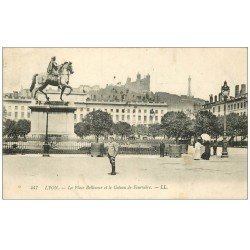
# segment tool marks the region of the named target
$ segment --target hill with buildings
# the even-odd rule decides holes
[[[120,103],[118,102],[131,103],[141,103],[162,104],[167,105],[169,111],[176,111],[181,110],[187,113],[193,113],[200,109],[205,102],[205,100],[198,98],[193,97],[191,93],[191,78],[189,75],[187,86],[187,95],[178,95],[165,92],[157,92],[153,93],[150,89],[150,75],[148,74],[145,76],[143,78],[139,72],[136,77],[135,81],[131,81],[131,77],[128,77],[125,84],[120,83],[112,84],[107,84],[105,88],[102,88],[98,85],[89,86],[91,85],[81,85],[77,88],[73,88],[72,94],[83,94],[87,102],[91,101],[98,102],[113,102]],[[32,95],[28,89],[24,89],[22,88],[19,93],[17,90],[12,93],[5,94],[5,97],[12,99],[31,99]],[[45,90],[48,93],[59,93],[59,90],[50,87]]]
[[[103,88],[87,91],[88,96],[88,100],[95,101],[105,101],[128,102],[133,102],[156,103],[167,103],[171,110],[185,110],[189,109],[192,110],[199,107],[205,103],[205,100],[198,98],[193,97],[191,94],[191,77],[188,78],[188,85],[187,87],[188,91],[188,95],[178,95],[165,92],[157,92],[153,93],[150,89],[150,76],[149,74],[143,77],[138,73],[135,81],[131,81],[129,76],[125,84],[118,83],[116,84],[107,84],[105,88]]]

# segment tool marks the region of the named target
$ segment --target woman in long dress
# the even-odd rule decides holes
[[[202,146],[199,140],[195,143],[195,147],[194,160],[200,160],[201,158],[201,148]]]
[[[205,148],[205,152],[202,154],[201,158],[205,160],[209,160],[210,158],[210,154],[211,156],[210,151],[210,142],[209,141],[205,141],[204,144]]]

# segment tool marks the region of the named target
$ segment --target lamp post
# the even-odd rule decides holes
[[[48,157],[50,156],[49,153],[50,146],[48,142],[48,120],[49,108],[51,107],[47,106],[46,111],[46,125],[45,138],[45,142],[43,146],[43,155],[44,157]]]
[[[230,90],[229,86],[228,86],[226,81],[225,81],[223,86],[221,88],[221,92],[224,102],[224,125],[223,140],[222,153],[221,157],[224,158],[228,158],[227,143],[228,143],[227,140],[227,128],[226,121],[227,123],[226,118],[226,105],[227,99],[229,96]]]

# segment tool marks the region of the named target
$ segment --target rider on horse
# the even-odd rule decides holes
[[[59,66],[56,62],[56,58],[54,55],[51,59],[51,60],[48,66],[47,71],[48,75],[50,75],[56,77],[56,78],[58,82],[58,88],[61,88],[62,86],[58,71],[58,70],[60,66],[60,64]]]
[[[31,91],[32,93],[35,88],[34,95],[34,99],[38,100],[36,96],[38,92],[40,92],[45,95],[45,96],[48,102],[49,98],[47,94],[44,90],[48,85],[54,86],[58,86],[58,88],[61,88],[60,100],[63,101],[62,98],[63,92],[64,94],[65,89],[70,89],[70,92],[66,95],[69,95],[73,89],[72,88],[69,84],[69,79],[70,75],[74,73],[73,67],[72,66],[72,62],[65,62],[61,65],[57,65],[56,61],[55,63],[56,58],[52,57],[46,73],[38,74],[34,74],[32,80],[32,82],[30,88],[30,93]]]

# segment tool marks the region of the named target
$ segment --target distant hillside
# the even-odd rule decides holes
[[[158,92],[154,93],[150,91],[144,92],[136,92],[132,90],[127,88],[126,85],[107,85],[106,87],[99,90],[93,91],[89,91],[88,95],[91,100],[98,101],[107,101],[134,102],[167,103],[171,110],[186,110],[188,109],[193,110],[194,106],[198,107],[205,103],[205,100],[199,98],[189,97],[185,95],[180,96],[175,94],[171,94],[166,92]]]
[[[128,88],[124,85],[107,85],[106,87],[96,91],[89,91],[88,94],[90,96],[91,100],[100,101],[116,101],[141,102],[145,102],[154,101],[154,96],[153,92],[137,92]]]

